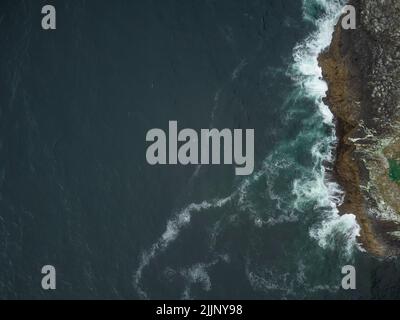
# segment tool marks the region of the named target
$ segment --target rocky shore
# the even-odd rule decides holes
[[[351,0],[349,4],[353,5],[357,12],[357,28],[353,30],[344,30],[341,25],[341,19],[336,27],[331,45],[320,57],[319,61],[329,88],[327,94],[326,102],[330,107],[336,118],[338,144],[335,168],[336,177],[345,192],[345,200],[340,209],[342,213],[354,213],[361,227],[360,242],[364,249],[380,258],[400,254],[400,80],[400,0]]]

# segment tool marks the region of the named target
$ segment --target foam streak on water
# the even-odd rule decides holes
[[[172,242],[176,240],[181,230],[190,224],[192,215],[195,213],[208,209],[222,207],[232,200],[232,196],[211,201],[205,201],[199,204],[191,204],[180,211],[171,219],[167,223],[166,229],[157,242],[152,245],[150,249],[144,252],[141,257],[139,266],[134,275],[133,283],[137,291],[141,298],[146,299],[148,298],[146,292],[142,289],[140,284],[143,272],[143,271],[158,254],[166,250]]]
[[[190,226],[192,215],[198,213],[214,208],[221,208],[232,202],[238,207],[240,207],[249,187],[263,175],[264,171],[260,170],[242,181],[233,192],[232,194],[224,198],[216,199],[208,201],[204,201],[198,204],[194,203],[190,204],[183,209],[177,212],[166,224],[166,229],[159,239],[147,250],[142,253],[138,267],[133,276],[133,284],[137,292],[142,299],[147,299],[148,297],[147,293],[141,286],[143,272],[158,255],[168,249],[168,248],[178,237],[183,228]]]

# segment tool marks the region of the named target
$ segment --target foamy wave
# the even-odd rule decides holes
[[[322,71],[318,63],[318,57],[322,51],[326,49],[331,44],[334,28],[340,15],[344,1],[336,0],[303,0],[303,6],[306,18],[315,22],[317,30],[314,32],[301,43],[294,48],[294,55],[293,74],[304,90],[305,93],[308,97],[313,98],[321,113],[326,124],[332,124],[333,116],[328,107],[322,101],[328,88],[326,83],[322,77]],[[311,18],[308,11],[316,6],[322,8],[325,13],[321,18]]]
[[[337,0],[303,0],[304,17],[315,24],[316,30],[294,49],[294,63],[291,70],[291,75],[303,90],[306,97],[314,101],[317,106],[323,122],[331,127],[331,135],[317,142],[311,150],[315,165],[312,174],[312,178],[306,177],[294,181],[293,188],[293,193],[296,197],[295,205],[300,211],[304,205],[311,202],[317,204],[319,208],[323,208],[325,213],[324,219],[321,224],[312,228],[310,232],[311,236],[316,239],[321,247],[328,248],[335,244],[334,238],[340,233],[345,240],[345,252],[351,255],[352,249],[356,245],[360,230],[354,215],[349,214],[340,216],[337,207],[342,201],[344,195],[336,183],[329,181],[324,163],[333,162],[333,151],[336,141],[333,123],[333,115],[323,100],[326,95],[327,85],[322,76],[322,72],[318,62],[319,55],[330,45],[335,26],[340,16],[345,1]],[[321,18],[314,17],[315,8],[321,9],[325,12]]]
[[[325,220],[320,226],[317,226],[310,231],[310,235],[317,240],[320,246],[325,249],[335,249],[335,245],[339,242],[344,246],[344,252],[347,257],[351,256],[355,247],[357,247],[357,243],[356,239],[360,234],[360,228],[357,223],[355,215],[351,214],[347,214],[340,216],[337,214],[335,214]]]
[[[360,230],[354,215],[339,215],[337,207],[343,201],[343,193],[336,183],[328,180],[328,173],[324,163],[333,162],[333,151],[336,141],[333,122],[333,116],[328,107],[323,102],[327,88],[326,82],[322,80],[322,72],[318,64],[318,56],[330,44],[334,27],[340,14],[343,1],[337,0],[303,0],[304,6],[309,12],[304,15],[315,24],[317,30],[294,49],[294,62],[290,70],[290,75],[299,86],[287,102],[293,103],[305,96],[312,106],[317,106],[318,114],[310,118],[306,124],[312,132],[300,133],[296,140],[280,145],[266,160],[261,169],[242,181],[235,191],[228,197],[189,205],[177,213],[167,222],[165,231],[155,243],[141,255],[138,267],[133,277],[133,284],[141,298],[147,298],[147,294],[141,285],[143,272],[158,255],[166,250],[178,237],[181,231],[190,224],[192,215],[207,210],[224,206],[232,202],[240,211],[249,213],[258,227],[297,222],[299,218],[298,212],[304,212],[311,205],[320,209],[321,215],[318,222],[310,228],[309,234],[323,249],[328,249],[339,243],[348,257],[356,245]],[[286,282],[287,274],[279,275],[278,282],[271,281],[274,275],[268,273],[261,276],[255,272],[248,270],[247,277],[254,288],[262,288],[268,290],[280,290],[291,292],[291,284]],[[189,281],[184,293],[184,298],[190,298],[191,283],[200,283],[206,291],[210,288],[211,282],[206,270],[209,266],[198,264],[180,273]],[[296,168],[298,164],[291,152],[304,142],[313,144],[311,152],[313,164],[312,168]],[[254,201],[258,195],[255,187],[261,180],[265,177],[267,187],[265,192],[276,207],[278,216],[268,213]],[[275,184],[287,171],[303,172],[300,177],[293,177],[291,189],[283,191]],[[213,250],[220,228],[219,222],[212,232],[210,249]],[[320,18],[315,18],[311,12],[315,6],[324,10],[325,14]],[[297,108],[289,108],[287,115],[291,117],[290,112],[297,112]],[[328,137],[322,123],[330,129]],[[216,104],[219,98],[218,92],[216,96]],[[238,215],[232,214],[233,219]]]

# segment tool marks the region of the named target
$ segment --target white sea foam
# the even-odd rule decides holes
[[[194,203],[187,206],[183,209],[175,214],[166,224],[166,229],[159,239],[147,250],[143,252],[140,258],[139,265],[133,276],[133,284],[137,292],[142,299],[147,299],[148,297],[146,291],[141,287],[141,283],[143,272],[158,255],[166,250],[178,237],[182,229],[183,229],[189,225],[193,214],[208,210],[214,208],[220,208],[234,201],[239,209],[244,210],[248,188],[262,177],[264,173],[265,173],[263,168],[242,181],[232,193],[232,194],[224,198],[216,199],[209,201],[204,201],[198,204]],[[230,258],[227,256],[221,256],[222,260]],[[231,218],[233,219],[237,216],[232,214]]]
[[[333,148],[336,142],[333,123],[333,115],[322,99],[326,96],[327,84],[322,78],[322,71],[318,63],[318,56],[330,45],[334,28],[340,16],[344,2],[340,0],[303,0],[304,17],[315,24],[316,30],[294,49],[294,63],[291,70],[292,76],[302,89],[305,95],[317,105],[323,122],[331,127],[331,135],[317,142],[311,150],[315,165],[312,174],[312,179],[308,177],[295,180],[293,186],[293,192],[296,196],[295,206],[300,210],[305,202],[312,201],[318,204],[318,208],[324,208],[324,220],[310,230],[310,235],[317,240],[321,247],[328,248],[334,244],[333,238],[339,233],[346,238],[345,251],[350,256],[357,242],[360,230],[354,215],[350,214],[340,216],[337,207],[341,202],[344,195],[337,184],[328,180],[326,169],[323,164],[333,161]],[[312,15],[313,9],[317,6],[326,12],[322,17],[316,18]]]
[[[212,286],[211,279],[207,271],[211,267],[215,265],[218,261],[217,260],[207,264],[205,263],[199,263],[192,266],[189,268],[181,270],[181,274],[186,280],[186,285],[182,297],[185,301],[191,299],[190,292],[191,294],[191,288],[193,284],[197,284],[201,285],[202,289],[205,291],[210,291]]]
[[[302,260],[297,262],[297,269],[290,271],[283,272],[280,270],[257,266],[252,266],[250,261],[248,260],[246,264],[245,272],[248,280],[254,290],[265,292],[275,291],[279,291],[283,299],[288,298],[295,293],[297,288],[307,287],[307,281],[305,273],[305,266]]]
[[[211,201],[205,201],[199,204],[192,203],[180,211],[171,219],[167,222],[166,229],[157,242],[152,245],[150,249],[142,253],[140,260],[139,266],[136,271],[133,278],[133,284],[141,298],[147,299],[147,293],[142,289],[140,284],[142,277],[143,271],[158,254],[166,250],[170,245],[173,242],[177,239],[181,230],[190,224],[192,216],[195,213],[212,208],[222,207],[232,200],[232,194],[231,196]]]
[[[317,239],[320,246],[326,249],[335,249],[335,245],[338,238],[343,240],[342,241],[345,249],[344,254],[350,255],[356,243],[354,238],[360,235],[360,228],[356,221],[356,217],[352,214],[348,214],[340,216],[334,213],[332,216],[325,219],[321,225],[314,228],[309,233],[316,239]]]
[[[304,93],[314,100],[320,111],[326,124],[332,124],[333,116],[328,107],[324,104],[322,100],[325,96],[327,89],[327,85],[322,76],[322,71],[318,63],[318,57],[322,51],[326,49],[331,43],[333,31],[341,12],[343,1],[337,0],[303,0],[303,6],[305,14],[310,20],[312,18],[307,14],[307,10],[317,4],[324,9],[325,13],[320,19],[312,19],[316,26],[317,30],[309,35],[306,39],[295,47],[294,52],[294,57],[293,74],[304,90]]]
[[[231,78],[232,80],[236,80],[240,75],[240,74],[244,68],[245,68],[248,63],[246,59],[242,59],[238,66],[236,67],[232,73]]]

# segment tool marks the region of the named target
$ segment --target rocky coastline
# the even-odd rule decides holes
[[[336,27],[330,47],[320,55],[319,62],[328,85],[326,101],[335,116],[338,142],[334,172],[337,180],[345,192],[344,202],[340,209],[341,213],[354,213],[361,228],[360,243],[365,250],[378,257],[386,257],[400,254],[400,164],[400,80],[400,2],[396,0],[352,0],[348,2],[356,8],[357,16],[357,26],[355,30],[346,30],[341,27],[341,18]]]

